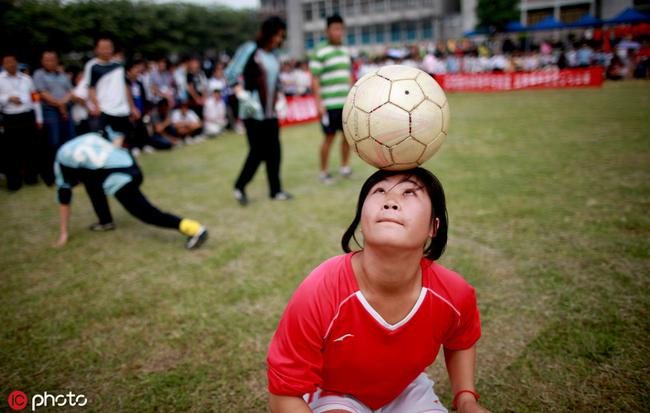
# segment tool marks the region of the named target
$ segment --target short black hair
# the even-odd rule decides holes
[[[262,48],[269,44],[273,36],[275,36],[278,32],[282,30],[286,31],[286,24],[283,19],[277,16],[272,16],[263,21],[263,22],[257,36],[256,41],[258,47]]]
[[[429,245],[425,246],[423,253],[426,258],[432,260],[436,260],[441,257],[446,247],[448,234],[448,218],[444,191],[442,185],[436,176],[429,171],[420,167],[401,171],[379,170],[370,176],[365,182],[362,187],[359,195],[355,217],[350,225],[342,236],[341,245],[344,252],[351,252],[350,242],[353,238],[358,247],[360,245],[355,235],[356,230],[361,220],[361,215],[364,202],[373,186],[389,177],[402,174],[415,177],[421,182],[431,201],[432,208],[431,223],[435,226],[435,219],[439,219],[439,226],[434,236]]]
[[[146,64],[146,61],[143,59],[139,58],[135,58],[127,61],[127,62],[125,65],[125,70],[129,70],[135,66],[141,64]]]
[[[113,38],[110,34],[106,33],[99,33],[94,39],[94,46],[97,47],[98,43],[103,40],[107,40],[111,42],[115,48],[115,42]]]
[[[329,28],[331,24],[338,23],[344,24],[344,21],[342,17],[338,14],[334,14],[326,18],[326,27],[328,27]]]

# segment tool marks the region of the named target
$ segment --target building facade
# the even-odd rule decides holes
[[[346,43],[352,53],[366,52],[371,54],[380,53],[390,46],[398,47],[406,44],[434,42],[451,38],[459,38],[464,31],[473,29],[476,24],[475,0],[261,0],[261,12],[266,15],[274,14],[286,17],[288,28],[287,44],[291,58],[301,58],[325,37],[325,18],[337,12],[344,18],[346,27]]]
[[[520,16],[522,24],[528,26],[536,23],[549,16],[553,16],[558,21],[565,23],[571,23],[577,20],[586,13],[601,19],[609,19],[614,17],[626,8],[631,7],[639,8],[644,3],[648,3],[648,1],[640,0],[520,0]]]

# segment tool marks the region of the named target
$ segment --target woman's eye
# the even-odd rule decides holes
[[[404,195],[414,195],[416,194],[415,190],[411,189],[408,189],[404,191]]]
[[[375,189],[374,193],[385,193],[385,190],[382,188],[379,188]]]

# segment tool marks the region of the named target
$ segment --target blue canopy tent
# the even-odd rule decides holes
[[[527,30],[525,26],[523,25],[518,21],[510,21],[505,27],[505,31],[508,32],[522,32]]]
[[[647,22],[650,21],[650,15],[645,14],[638,11],[632,8],[627,8],[617,16],[611,19],[603,21],[607,24],[626,24]]]
[[[567,26],[562,23],[558,21],[552,16],[548,16],[548,17],[540,21],[533,25],[527,27],[527,31],[553,30],[566,28]]]
[[[593,27],[602,25],[603,21],[599,19],[594,17],[588,13],[587,13],[582,16],[576,21],[568,25],[568,27]]]
[[[471,37],[487,35],[491,32],[486,28],[478,28],[476,29],[471,31],[467,31],[463,33],[462,37]]]

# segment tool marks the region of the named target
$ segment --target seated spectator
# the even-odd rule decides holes
[[[578,50],[576,54],[578,65],[578,67],[588,67],[592,64],[593,50],[585,41],[582,45]]]
[[[304,61],[296,63],[294,73],[294,78],[296,85],[296,92],[298,96],[302,96],[311,93],[311,88],[312,80],[311,73],[308,66],[308,62]]]
[[[621,80],[626,76],[627,72],[627,68],[618,55],[615,54],[611,60],[606,70],[606,78],[612,80]]]
[[[227,86],[222,64],[217,64],[214,69],[212,77],[208,81],[208,89],[211,91],[218,89],[223,92]]]
[[[290,62],[286,62],[282,65],[279,77],[282,86],[282,90],[286,96],[292,96],[296,95],[296,84],[294,74],[292,70]]]
[[[165,58],[161,58],[156,63],[156,68],[151,72],[150,81],[150,90],[153,103],[156,104],[163,99],[165,99],[173,105],[174,103],[175,88],[174,77],[172,73],[169,69],[169,61]]]
[[[227,125],[226,112],[226,107],[221,95],[221,88],[215,88],[211,96],[207,98],[203,109],[204,131],[208,137],[214,137],[221,133]]]
[[[195,112],[189,108],[188,102],[183,102],[178,109],[172,110],[171,119],[171,124],[176,132],[176,137],[183,140],[192,138],[199,135],[201,132],[202,124],[201,120]]]
[[[169,103],[165,97],[157,103],[155,108],[151,113],[150,119],[151,117],[152,140],[157,143],[154,147],[158,149],[171,149],[174,145],[179,143],[180,141],[172,124],[169,107]]]

